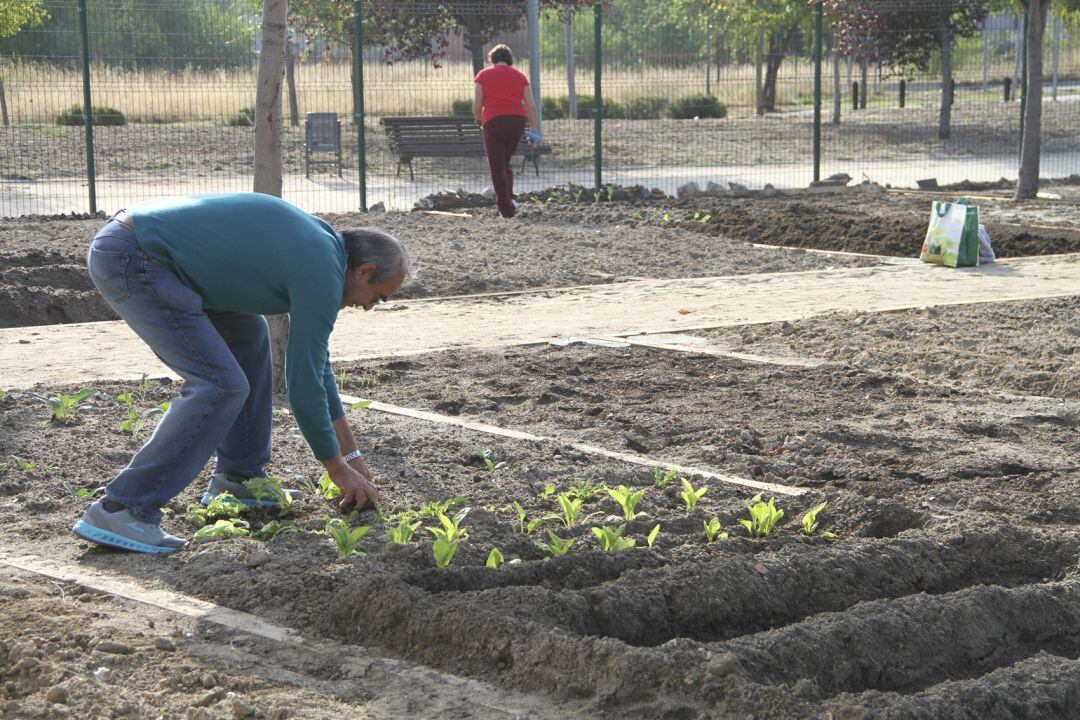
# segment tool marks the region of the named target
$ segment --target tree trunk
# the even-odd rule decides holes
[[[575,46],[572,17],[573,17],[571,4],[566,4],[563,9],[563,16],[565,39],[565,60],[568,94],[568,114],[570,119],[577,119],[576,82],[576,67]]]
[[[4,86],[2,77],[0,77],[0,116],[2,116],[2,120],[3,126],[8,127],[10,124]]]
[[[1029,19],[1027,44],[1028,48],[1027,85],[1027,98],[1025,107],[1024,130],[1018,184],[1015,195],[1016,199],[1034,198],[1038,194],[1040,165],[1042,100],[1043,58],[1043,42],[1050,0],[1028,0]]]
[[[755,104],[756,114],[760,116],[764,114],[762,78],[763,73],[764,37],[765,32],[764,27],[759,27],[757,33],[757,39],[755,55]]]
[[[1022,41],[1022,20],[1020,15],[1014,15],[1014,51],[1015,57],[1012,87],[1014,88],[1013,97],[1018,99],[1020,96],[1022,65],[1022,54],[1023,50]]]
[[[288,95],[290,119],[290,125],[293,127],[299,127],[299,119],[298,100],[295,76],[295,55],[291,41],[286,44],[286,57],[285,72],[288,89]]]
[[[765,75],[762,92],[762,103],[764,107],[764,112],[775,112],[778,100],[777,89],[778,73],[788,48],[795,33],[793,29],[782,28],[770,35],[769,46],[765,60]]]
[[[834,51],[833,56],[833,105],[832,124],[837,125],[841,124],[842,87],[841,84],[841,62],[839,53]]]
[[[284,71],[287,9],[286,0],[264,0],[261,35],[262,39],[257,81],[255,124],[255,158],[254,191],[280,197],[282,189],[282,139],[281,96]],[[288,315],[268,316],[274,366],[274,391],[280,391],[284,386],[284,353],[288,337]]]
[[[484,23],[483,17],[476,13],[469,13],[462,18],[462,24],[465,30],[465,46],[470,52],[474,76],[484,69],[484,46],[487,40],[483,33]]]
[[[951,91],[952,69],[953,34],[951,25],[947,21],[940,32],[942,59],[942,82],[938,137],[942,140],[950,138],[951,118]]]
[[[868,83],[868,61],[864,58],[860,63],[860,99],[859,101],[860,109],[867,109]]]

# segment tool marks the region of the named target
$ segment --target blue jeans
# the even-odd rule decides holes
[[[168,268],[149,257],[140,246],[132,229],[112,219],[93,238],[86,262],[94,284],[111,307],[147,343],[161,361],[185,380],[179,398],[174,400],[148,441],[107,487],[104,498],[124,505],[134,516],[146,522],[160,523],[162,506],[185,489],[202,470],[210,456],[216,452],[216,471],[262,477],[271,452],[272,403],[272,367],[268,328],[263,316],[203,308],[203,299]]]

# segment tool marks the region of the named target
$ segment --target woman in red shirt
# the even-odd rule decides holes
[[[481,71],[475,76],[473,114],[483,128],[484,144],[500,214],[508,219],[516,214],[517,206],[513,199],[513,174],[510,161],[524,132],[526,116],[532,128],[537,126],[536,106],[531,92],[525,92],[530,83],[525,75],[512,67],[515,58],[508,46],[499,43],[487,54],[492,66]]]

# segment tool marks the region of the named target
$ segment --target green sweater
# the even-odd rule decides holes
[[[346,253],[343,239],[327,223],[273,196],[252,192],[147,201],[130,210],[138,240],[148,255],[172,269],[182,281],[204,298],[204,308],[255,314],[290,314],[290,332],[286,352],[286,379],[289,401],[299,428],[318,460],[327,460],[341,454],[331,422],[344,414],[329,360],[328,339],[336,320],[343,294]]]

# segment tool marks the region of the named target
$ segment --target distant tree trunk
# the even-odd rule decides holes
[[[484,21],[483,17],[476,13],[467,14],[462,18],[465,31],[465,46],[470,52],[474,76],[484,69],[484,46],[487,40],[483,33]]]
[[[942,79],[941,102],[938,137],[943,140],[950,138],[951,116],[951,92],[953,37],[952,27],[947,20],[940,31],[942,60]]]
[[[867,109],[868,83],[868,61],[864,58],[860,63],[860,99],[859,101],[860,109]]]
[[[571,5],[567,4],[563,9],[563,16],[565,39],[565,61],[567,77],[568,97],[568,114],[570,119],[577,119],[576,84],[576,60]]]
[[[759,27],[757,33],[757,39],[755,55],[755,104],[756,114],[760,116],[764,114],[765,111],[763,99],[763,72],[764,40],[765,32],[764,27]]]
[[[287,42],[286,49],[285,72],[288,89],[288,93],[290,120],[291,127],[299,127],[299,119],[298,100],[295,76],[295,53],[291,42]]]
[[[1019,98],[1021,85],[1022,63],[1022,34],[1022,20],[1020,15],[1014,15],[1014,29],[1013,33],[1014,41],[1014,53],[1015,57],[1012,86],[1014,89],[1013,97]]]
[[[1038,193],[1040,164],[1043,66],[1043,42],[1050,0],[1028,0],[1029,21],[1027,42],[1028,52],[1027,83],[1027,97],[1025,109],[1024,135],[1022,146],[1018,185],[1015,195],[1016,199],[1034,198]]]
[[[7,127],[10,124],[4,86],[2,77],[0,77],[0,116],[2,116],[2,120],[3,126]]]
[[[281,96],[285,62],[286,27],[287,11],[286,0],[264,0],[261,35],[262,39],[257,80],[255,124],[255,157],[254,192],[280,197],[282,189],[282,139]],[[268,316],[274,365],[274,391],[280,391],[284,386],[284,353],[288,337],[288,315]]]
[[[765,60],[765,75],[762,94],[762,102],[765,112],[775,112],[777,105],[777,84],[779,69],[796,32],[793,28],[782,28],[770,34],[768,51]]]
[[[834,51],[833,56],[833,107],[832,124],[837,125],[841,124],[842,87],[841,84],[841,62],[839,53]]]

